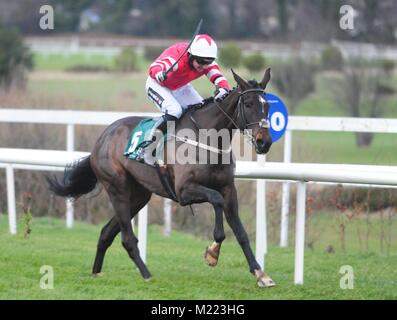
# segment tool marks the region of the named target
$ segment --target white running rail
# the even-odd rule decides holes
[[[235,178],[251,179],[286,180],[298,182],[295,252],[295,268],[294,283],[303,285],[305,224],[306,210],[305,206],[306,198],[306,182],[326,182],[349,183],[368,185],[397,186],[397,167],[391,166],[346,165],[320,164],[278,163],[267,162],[263,163],[244,161],[237,161]],[[36,168],[42,165],[46,169],[52,168],[61,169],[72,160],[89,155],[89,153],[27,149],[20,149],[0,148],[0,163],[7,168],[8,209],[10,228],[11,233],[16,233],[15,197],[13,173],[13,168]],[[138,235],[142,257],[146,260],[147,207],[139,215],[139,224]],[[257,228],[256,247],[262,249],[255,254],[263,267],[266,244],[265,228]],[[264,217],[260,217],[261,212],[257,210],[257,223],[261,223]]]

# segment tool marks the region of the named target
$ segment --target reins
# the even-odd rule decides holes
[[[250,133],[248,129],[250,126],[258,124],[261,128],[270,128],[269,123],[265,117],[259,121],[248,123],[245,113],[244,102],[243,96],[247,93],[254,92],[264,93],[264,89],[255,88],[251,88],[239,93],[237,104],[234,112],[232,117],[214,100],[213,101],[217,108],[223,113],[226,118],[230,121],[227,126],[228,128],[231,122],[237,130],[238,129],[242,132],[245,137],[249,138],[249,142],[256,146],[255,138]],[[175,135],[175,138],[184,143],[190,144],[203,149],[220,154],[224,153],[228,153],[231,151],[231,147],[225,150],[220,149],[213,147],[208,146],[204,144],[186,138],[182,138]],[[199,125],[191,114],[190,118],[193,123],[199,130],[201,129]],[[242,127],[238,124],[240,117],[242,121]],[[233,119],[236,118],[236,121]]]

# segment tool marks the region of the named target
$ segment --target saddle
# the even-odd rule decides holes
[[[123,155],[132,160],[136,160],[136,158],[140,152],[140,149],[142,149],[149,145],[152,141],[147,139],[150,135],[151,131],[153,128],[158,118],[144,118],[135,128],[132,132],[129,139],[124,151]],[[213,96],[205,99],[201,102],[197,104],[190,105],[185,108],[181,117],[182,118],[185,114],[194,112],[194,110],[201,108],[210,102],[214,100]],[[158,144],[158,147],[163,147],[163,144]]]

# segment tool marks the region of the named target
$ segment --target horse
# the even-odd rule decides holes
[[[167,190],[153,166],[128,159],[122,154],[132,131],[143,118],[133,116],[120,119],[108,126],[99,137],[88,157],[82,158],[66,167],[62,179],[59,180],[56,176],[48,177],[49,190],[59,196],[75,199],[94,190],[95,186],[100,183],[108,193],[115,214],[102,229],[99,237],[95,259],[92,270],[93,275],[101,274],[105,254],[116,236],[120,231],[123,246],[145,280],[150,280],[151,274],[140,256],[137,244],[138,240],[132,231],[131,220],[149,201],[153,193],[166,198],[173,198]],[[176,161],[172,164],[166,164],[166,170],[174,192],[174,200],[182,206],[206,202],[211,204],[215,212],[215,224],[213,232],[214,242],[206,248],[204,259],[209,266],[216,266],[220,255],[221,245],[225,238],[223,218],[223,212],[246,258],[250,273],[254,275],[259,287],[270,287],[276,284],[261,268],[256,260],[250,245],[249,238],[239,217],[237,193],[234,181],[235,161],[234,155],[231,151],[228,155],[229,163],[208,164],[190,163],[180,164]],[[257,154],[264,154],[268,152],[272,143],[268,120],[269,105],[265,97],[264,93],[271,76],[269,68],[267,68],[260,83],[255,80],[246,81],[231,69],[237,85],[224,100],[218,102],[213,99],[200,108],[193,109],[191,116],[184,114],[176,124],[175,131],[188,128],[196,132],[201,128],[221,130],[226,129],[231,138],[237,128],[249,136]],[[177,147],[186,142],[177,139],[166,142]],[[168,159],[175,156],[171,154],[167,154]]]

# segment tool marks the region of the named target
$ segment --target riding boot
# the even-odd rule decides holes
[[[156,130],[159,130],[165,135],[167,131],[167,122],[170,121],[176,121],[178,118],[175,117],[166,113],[158,119],[158,120],[153,127],[149,136],[148,140],[150,141],[154,140],[154,138]]]
[[[164,138],[167,132],[167,122],[170,121],[176,121],[178,118],[167,113],[165,114],[159,118],[151,130],[151,132],[148,138],[149,143],[146,147],[142,149],[136,158],[137,161],[142,162],[148,162],[146,161],[145,161],[146,151],[148,146],[155,141],[156,141],[157,144],[159,142],[155,140],[155,136],[156,130],[160,130],[164,136]]]

